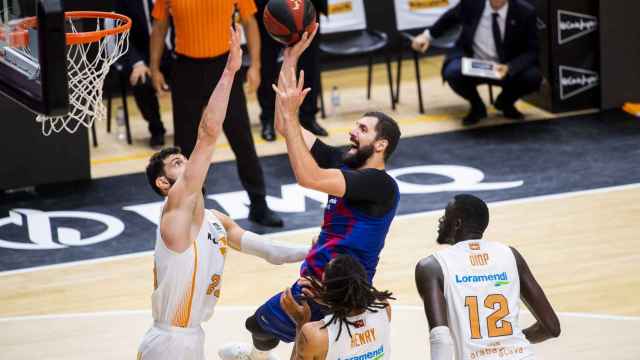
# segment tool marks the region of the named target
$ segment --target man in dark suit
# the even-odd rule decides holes
[[[280,72],[280,65],[278,61],[283,45],[276,41],[267,33],[263,20],[263,12],[269,0],[255,0],[258,10],[256,16],[258,20],[261,39],[261,73],[262,81],[257,91],[258,99],[261,109],[260,119],[262,126],[262,138],[268,141],[274,141],[276,137],[274,126],[275,94],[271,86],[275,83]],[[317,102],[320,77],[319,46],[319,36],[316,36],[310,46],[302,55],[299,66],[305,73],[305,82],[304,86],[312,89],[304,101],[300,113],[301,125],[314,134],[320,136],[327,136],[328,134],[324,128],[317,123],[316,116],[318,111]],[[327,0],[311,0],[318,14],[327,14],[328,7]]]
[[[153,0],[116,0],[116,12],[128,16],[132,19],[132,27],[130,31],[130,38],[129,50],[119,61],[128,75],[135,101],[143,117],[148,123],[148,127],[151,134],[150,146],[154,147],[164,145],[164,136],[166,131],[161,120],[159,102],[151,80],[151,75],[149,67],[150,59],[149,49],[151,26],[151,11],[153,7]],[[168,75],[170,66],[170,53],[165,51],[162,62],[162,71]],[[171,50],[171,44],[167,40],[167,48]]]
[[[463,120],[463,125],[473,125],[487,116],[486,109],[476,89],[478,84],[489,83],[501,86],[503,90],[496,100],[495,107],[503,113],[506,118],[522,119],[523,115],[516,108],[514,104],[521,97],[539,89],[542,79],[538,61],[538,41],[537,18],[535,9],[523,0],[461,0],[458,5],[448,11],[429,29],[415,38],[412,45],[416,50],[424,52],[428,49],[431,39],[436,39],[459,25],[462,25],[462,32],[453,49],[447,56],[442,71],[444,79],[456,93],[471,103],[471,111]],[[497,70],[502,77],[499,81],[462,75],[462,57],[469,57],[501,63]]]

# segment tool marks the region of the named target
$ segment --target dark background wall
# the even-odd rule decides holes
[[[601,70],[601,81],[602,87],[601,102],[604,109],[620,107],[626,101],[640,102],[640,42],[640,26],[638,26],[638,16],[640,12],[640,1],[622,1],[600,0],[600,16]]]

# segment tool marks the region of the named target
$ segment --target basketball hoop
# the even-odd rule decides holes
[[[45,136],[66,130],[70,133],[76,132],[80,126],[91,127],[96,119],[105,119],[106,109],[102,101],[103,85],[110,68],[118,58],[128,51],[129,44],[128,37],[132,22],[129,17],[115,13],[91,11],[72,11],[65,14],[69,95],[69,111],[66,115],[54,116],[37,115],[36,121],[42,125],[42,131]],[[28,30],[37,27],[37,21],[35,17],[24,19],[17,27],[18,31],[12,35],[13,42],[28,45],[29,41],[29,35]],[[90,31],[83,31],[84,27],[94,29]]]

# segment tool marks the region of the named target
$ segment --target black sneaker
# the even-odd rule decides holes
[[[269,142],[275,141],[276,139],[276,135],[273,124],[264,124],[262,128],[261,137],[265,140]]]
[[[152,135],[149,142],[150,147],[152,147],[152,148],[164,146],[165,144],[164,134],[155,134],[157,135]]]
[[[251,206],[249,216],[249,220],[253,222],[264,226],[271,227],[283,227],[284,225],[283,220],[274,212],[268,208],[257,209],[253,206]]]

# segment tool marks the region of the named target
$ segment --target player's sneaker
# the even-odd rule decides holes
[[[264,354],[264,352],[260,352],[261,354],[254,353],[254,348],[251,344],[245,343],[229,343],[220,348],[218,352],[219,357],[223,360],[279,360],[279,357],[271,352]]]

